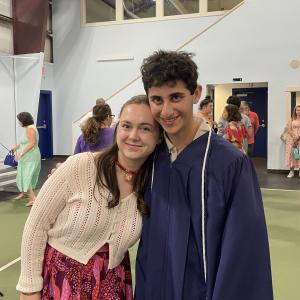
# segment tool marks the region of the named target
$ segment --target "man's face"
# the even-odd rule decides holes
[[[243,111],[242,109],[242,113],[246,114],[248,117],[249,113],[250,110],[248,106],[244,106]]]
[[[243,103],[243,100],[240,105],[240,106],[239,110],[241,114],[242,113],[246,114],[246,110],[245,112],[247,106]]]
[[[189,133],[193,125],[193,104],[195,104],[199,101],[201,94],[201,86],[197,87],[193,95],[190,92],[186,87],[185,83],[177,80],[175,84],[166,84],[162,86],[149,88],[148,93],[151,111],[155,120],[159,123],[170,137],[175,136],[182,136]]]

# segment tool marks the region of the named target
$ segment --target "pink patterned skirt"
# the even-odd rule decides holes
[[[43,273],[44,282],[41,300],[129,300],[133,299],[131,272],[130,265],[130,260],[128,251],[120,265],[113,269],[108,270],[109,248],[106,243],[88,262],[86,265],[76,261],[65,255],[48,245],[45,251]]]

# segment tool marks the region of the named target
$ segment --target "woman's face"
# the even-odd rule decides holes
[[[115,115],[108,115],[104,122],[103,122],[105,126],[110,127],[112,123],[114,116]]]
[[[21,127],[23,127],[23,125],[19,119],[17,118],[16,117],[17,124]]]
[[[145,104],[128,104],[123,110],[120,116],[119,123],[117,130],[116,139],[119,149],[118,158],[121,163],[124,162],[137,164],[141,165],[154,150],[159,141],[159,125],[153,118],[149,106]]]

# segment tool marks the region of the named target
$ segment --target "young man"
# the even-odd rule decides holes
[[[197,103],[201,95],[201,88],[197,83],[197,67],[188,53],[159,51],[144,60],[141,68],[144,87],[149,99],[153,116],[160,123],[164,130],[164,140],[157,150],[151,178],[145,191],[145,199],[150,209],[150,216],[143,221],[143,229],[136,261],[136,300],[273,300],[268,240],[261,195],[251,160],[224,139],[213,133],[204,121],[193,116],[193,104]]]
[[[249,155],[253,154],[254,148],[255,136],[259,128],[259,118],[256,112],[251,111],[249,105],[247,101],[241,101],[241,109],[244,114],[249,118],[252,125],[252,132],[248,140],[248,153]]]

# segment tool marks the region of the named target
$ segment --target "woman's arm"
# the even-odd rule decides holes
[[[21,144],[17,144],[16,146],[11,149],[10,150],[10,151],[15,152],[19,149],[20,145]]]
[[[26,148],[16,156],[16,159],[17,161],[24,155],[28,152],[35,146],[36,142],[36,132],[34,128],[26,128],[26,134],[29,142]]]
[[[295,138],[292,128],[292,120],[290,120],[287,125],[288,133],[293,140],[295,139]]]
[[[63,210],[70,196],[73,191],[70,185],[72,179],[74,160],[69,159],[47,180],[41,189],[31,210],[25,225],[22,239],[21,252],[21,273],[17,287],[17,290],[23,293],[41,292],[43,285],[42,271],[43,265],[44,253],[47,243],[49,230],[54,223],[58,216]]]

